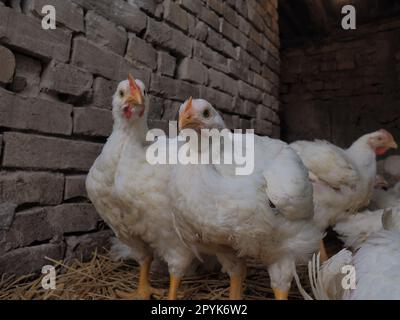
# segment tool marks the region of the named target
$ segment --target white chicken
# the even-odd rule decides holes
[[[271,280],[271,285],[277,299],[287,299],[291,282],[297,263],[305,262],[318,248],[322,235],[312,222],[313,211],[312,194],[312,187],[308,180],[308,172],[297,155],[284,142],[267,138],[255,136],[255,168],[252,174],[245,176],[235,175],[230,165],[199,164],[175,165],[172,171],[170,192],[175,205],[175,215],[177,230],[184,241],[197,252],[215,253],[231,278],[230,299],[241,299],[242,283],[245,277],[245,266],[242,259],[252,257],[261,260],[268,268]],[[189,99],[181,108],[179,119],[179,130],[190,128],[198,132],[202,129],[221,129],[226,127],[217,111],[206,101],[201,99],[195,100]],[[205,151],[203,147],[199,148],[197,142],[189,141],[190,154],[195,158],[201,157],[201,153]],[[208,141],[208,136],[202,132],[200,136]],[[224,140],[223,148],[230,143]]]
[[[399,182],[400,182],[400,156],[398,155],[392,155],[394,156],[390,156],[383,160],[378,161],[378,172],[381,176],[385,178],[389,184],[389,186],[392,186]]]
[[[142,99],[127,116],[126,111],[121,119],[124,124],[125,139],[122,147],[115,178],[114,192],[122,205],[123,221],[118,230],[118,237],[131,248],[131,252],[136,255],[136,259],[143,267],[143,280],[140,276],[139,291],[145,292],[144,296],[148,298],[152,290],[147,279],[151,260],[154,254],[161,258],[167,263],[170,275],[170,287],[168,299],[172,300],[177,298],[177,292],[182,278],[194,258],[192,251],[181,241],[176,232],[173,223],[173,217],[167,190],[170,177],[170,165],[151,165],[147,158],[147,149],[150,143],[146,143],[148,103],[143,101],[143,96]],[[170,140],[165,136],[160,136],[157,141],[164,140],[167,144]],[[141,92],[137,89],[132,88],[133,84],[131,80],[131,92]],[[130,293],[124,296],[130,298]],[[163,146],[167,148],[169,144]]]
[[[370,236],[355,254],[346,249],[333,256],[320,267],[318,258],[309,263],[309,278],[314,298],[320,300],[400,300],[400,207],[386,212],[381,216],[383,228]],[[297,284],[304,298],[308,300],[313,298],[302,289],[300,282],[296,276]],[[350,268],[354,268],[355,273],[349,273]],[[350,283],[352,276],[356,283]],[[343,283],[348,284],[343,287]],[[347,279],[343,279],[346,275]]]
[[[130,248],[130,253],[140,265],[139,287],[136,293],[130,294],[121,292],[117,293],[124,298],[133,298],[148,299],[151,294],[159,291],[151,288],[148,277],[154,249],[159,256],[167,261],[172,275],[179,276],[181,271],[192,259],[192,253],[180,241],[173,228],[169,203],[165,189],[168,183],[169,171],[167,166],[152,166],[146,162],[145,153],[146,149],[145,140],[147,129],[147,116],[149,109],[149,104],[144,85],[140,80],[134,80],[130,75],[128,80],[120,83],[113,98],[113,112],[114,124],[113,131],[99,156],[90,170],[86,182],[88,194],[95,207],[104,220],[113,230],[118,238]],[[175,298],[178,283],[174,277],[172,283],[169,298]]]
[[[400,205],[400,182],[398,182],[394,187],[387,190],[381,189],[374,189],[373,195],[371,201],[370,207],[374,209],[381,209],[390,208],[395,206]]]
[[[333,230],[337,233],[339,237],[343,242],[345,247],[350,249],[354,251],[358,249],[371,235],[383,229],[382,218],[384,214],[386,209],[378,209],[380,210],[373,211],[367,210],[357,213],[339,221],[334,227]],[[400,211],[400,203],[398,206],[394,206],[390,209],[394,210],[395,212]]]
[[[382,155],[390,148],[398,148],[391,134],[382,128],[381,130],[363,136],[353,143],[351,147],[344,150],[326,141],[317,140],[313,142],[307,141],[300,141],[292,143],[291,146],[299,155],[310,172],[310,180],[312,181],[314,189],[314,204],[315,210],[314,221],[321,230],[325,230],[330,226],[334,226],[338,220],[356,212],[367,205],[371,198],[375,182],[376,172],[376,155]],[[326,260],[327,256],[323,242],[321,242],[321,256],[322,260]]]

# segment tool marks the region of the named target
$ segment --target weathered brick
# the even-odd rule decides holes
[[[0,7],[0,42],[6,43],[18,49],[30,52],[30,54],[47,59],[56,59],[62,62],[69,60],[71,41],[71,33],[59,28],[55,30],[43,30],[41,26],[41,21],[38,19],[24,15],[6,7]]]
[[[147,28],[145,36],[146,41],[156,44],[162,47],[167,48],[184,56],[190,56],[192,51],[192,40],[181,32],[170,27],[166,23],[156,21],[152,19],[149,19]]]
[[[269,108],[263,105],[258,105],[257,110],[257,117],[258,119],[269,120],[271,121],[273,117],[273,111]]]
[[[149,95],[150,105],[149,113],[148,115],[148,119],[154,120],[158,120],[161,119],[162,116],[165,108],[166,100],[152,95]]]
[[[164,120],[172,121],[176,121],[178,117],[178,112],[181,104],[180,102],[168,101],[165,104],[164,112],[162,118]]]
[[[272,132],[271,137],[276,139],[280,139],[281,137],[281,130],[280,126],[276,125],[273,124],[272,128]]]
[[[101,219],[92,204],[84,203],[72,203],[70,204],[64,204],[51,208],[44,208],[48,210],[47,219],[48,221],[54,231],[51,233],[56,234],[78,232],[82,232],[96,230],[98,223]]]
[[[251,120],[247,119],[240,118],[240,123],[239,128],[244,130],[251,129],[252,129],[252,125]]]
[[[257,30],[261,32],[265,30],[265,25],[264,21],[261,16],[259,12],[254,5],[248,5],[248,19],[251,23]]]
[[[169,122],[166,120],[160,120],[156,119],[158,120],[148,120],[148,125],[150,130],[151,129],[157,128],[162,130],[166,133],[171,137],[176,137],[176,133],[175,135],[171,135],[169,132]]]
[[[203,84],[207,83],[208,70],[207,69],[204,65],[197,61],[193,59],[189,58],[184,58],[178,67],[177,74],[179,79],[185,80],[196,83]]]
[[[196,58],[208,66],[223,72],[227,72],[228,68],[227,66],[228,60],[227,58],[220,54],[212,50],[202,43],[198,41],[196,41],[194,47],[194,57]]]
[[[248,36],[250,32],[251,26],[249,22],[245,19],[239,15],[237,16],[238,20],[238,29],[244,34]]]
[[[141,64],[143,64],[153,70],[157,69],[157,51],[149,44],[145,41],[137,37],[133,34],[129,34],[129,41],[127,50],[126,57],[134,62],[138,62]]]
[[[218,33],[210,28],[209,27],[206,43],[212,48],[232,58],[236,58],[237,54],[237,52],[234,46],[230,42],[225,39]]]
[[[74,108],[74,127],[73,132],[78,135],[95,136],[99,136],[106,137],[110,135],[112,130],[113,123],[112,112],[104,109],[91,107],[84,107],[80,108]]]
[[[151,85],[150,87],[151,91],[165,98],[168,98],[173,100],[184,101],[191,96],[195,97],[199,95],[199,88],[187,82],[182,81],[173,79],[166,77],[154,75],[151,80]]]
[[[271,92],[272,86],[271,82],[256,73],[254,73],[253,76],[253,85],[257,88],[263,91],[267,92]]]
[[[264,136],[270,136],[272,133],[272,123],[266,120],[258,119],[252,119],[252,126],[254,129],[256,134]]]
[[[93,83],[93,76],[88,72],[83,69],[75,67],[75,66],[54,61],[53,61],[45,68],[40,85],[43,89],[56,92],[70,95],[78,97],[85,95],[91,92],[91,88]]]
[[[198,14],[198,18],[206,23],[214,29],[217,30],[219,29],[220,21],[219,23],[219,18],[215,12],[203,6],[202,6],[200,11]]]
[[[232,112],[233,100],[231,96],[225,93],[216,90],[209,87],[204,87],[203,85],[200,89],[200,98],[202,98],[206,100],[219,110],[227,112]]]
[[[251,27],[250,30],[249,35],[250,39],[252,39],[258,46],[262,47],[263,43],[263,37],[262,33],[258,32],[255,28]]]
[[[223,117],[227,127],[232,130],[237,129],[240,127],[240,117],[237,115],[224,114]]]
[[[207,38],[208,33],[208,29],[207,25],[203,22],[202,21],[198,21],[193,31],[193,35],[195,39],[201,41],[205,41]]]
[[[247,43],[248,41],[245,35],[240,32],[240,31],[225,20],[222,20],[221,22],[219,31],[227,38],[236,44],[242,47],[242,48],[246,48],[247,47]]]
[[[16,60],[14,55],[13,52],[6,48],[7,47],[0,46],[0,71],[1,69],[0,78],[0,83],[5,84],[12,82],[15,71],[16,64]]]
[[[164,19],[179,28],[184,31],[188,31],[188,16],[187,12],[180,8],[180,6],[171,0],[166,0],[163,2],[164,10]]]
[[[152,14],[150,15],[154,15],[156,11],[157,3],[160,1],[158,0],[127,0],[128,3],[132,5],[136,6],[146,12]]]
[[[184,8],[192,13],[197,15],[202,9],[203,5],[201,1],[199,0],[178,0],[178,3]]]
[[[224,4],[222,1],[218,0],[207,0],[207,5],[215,11],[220,15],[222,15],[223,14]],[[191,0],[187,0],[189,1]]]
[[[74,49],[72,57],[72,63],[77,66],[86,69],[96,75],[101,75],[109,79],[119,81],[127,78],[128,73],[132,73],[136,78],[141,79],[148,87],[150,76],[150,72],[147,70],[137,68],[122,57],[113,52],[97,46],[83,38],[76,38],[74,41]]]
[[[102,148],[101,144],[89,142],[77,141],[19,133],[7,132],[3,134],[4,144],[3,167],[63,170],[72,169],[86,171],[90,168],[96,158],[99,154]],[[23,144],[24,148],[20,148]]]
[[[120,55],[124,55],[128,38],[127,34],[122,28],[118,27],[113,23],[101,16],[96,14],[94,11],[89,11],[86,15],[85,19],[86,21],[86,37],[97,44],[105,47],[111,50]]]
[[[93,100],[92,102],[94,106],[107,109],[112,109],[112,97],[116,90],[118,85],[118,82],[114,81],[110,81],[105,79],[101,77],[97,77],[94,81],[93,90]]]
[[[42,71],[42,65],[40,61],[32,58],[28,56],[20,54],[15,55],[16,60],[16,64],[15,77],[16,81],[14,81],[13,85],[13,89],[17,88],[16,87],[15,82],[21,81],[23,83],[23,87],[15,91],[29,97],[38,97],[40,90],[40,78]]]
[[[236,55],[235,59],[238,60],[238,61],[241,65],[245,67],[249,67],[250,65],[251,56],[248,54],[246,50],[240,47],[237,47],[236,50]]]
[[[0,172],[0,202],[10,202],[18,205],[27,204],[54,205],[60,204],[62,200],[64,187],[64,179],[63,175],[58,173],[32,172],[24,172],[18,171],[16,172]]]
[[[263,105],[268,107],[272,107],[273,102],[273,98],[270,94],[266,93],[264,93],[263,96],[262,101]]]
[[[235,10],[231,8],[227,2],[224,2],[223,5],[223,11],[222,13],[225,19],[231,24],[236,27],[238,27],[238,19],[237,14]]]
[[[236,95],[238,91],[237,86],[237,82],[233,79],[226,75],[220,72],[213,69],[209,69],[209,84],[211,87],[230,94],[230,95],[234,96]]]
[[[239,94],[242,98],[250,100],[256,102],[256,103],[261,102],[262,98],[262,93],[257,89],[253,87],[242,81],[238,81],[238,84]]]
[[[241,64],[235,60],[231,59],[228,59],[228,65],[227,63],[228,68],[228,72],[227,73],[234,78],[238,78],[246,82],[251,82],[251,76],[249,70]]]
[[[93,258],[93,252],[102,253],[109,249],[110,245],[110,239],[113,235],[113,233],[110,229],[98,232],[84,235],[80,236],[71,236],[66,238],[67,249],[65,255],[65,259],[67,263],[77,259],[80,261],[87,261]]]
[[[165,75],[173,77],[175,73],[176,61],[175,57],[174,57],[163,51],[159,51],[158,53],[158,57],[157,64],[158,65],[157,70],[161,75]]]
[[[49,240],[58,235],[62,235],[66,233],[91,231],[96,229],[100,218],[93,206],[87,203],[82,203],[74,204],[63,204],[58,206],[37,208],[27,210],[16,213],[13,223],[6,233],[4,238],[0,244],[0,252],[8,251],[23,246],[27,246],[35,242]]]
[[[28,98],[20,96],[0,88],[0,126],[18,129],[29,129],[49,133],[53,133],[69,135],[72,130],[72,117],[71,119],[72,106],[59,102],[53,102],[37,98]]]
[[[65,177],[65,183],[64,200],[68,200],[76,198],[83,198],[83,197],[87,198],[87,195],[85,183],[86,179],[86,175],[70,175]]]
[[[108,18],[115,23],[124,27],[128,30],[133,32],[138,33],[142,32],[146,27],[146,15],[137,7],[126,2],[122,0],[115,0],[111,1],[103,0],[72,0],[76,3],[87,9],[93,10],[99,14]]]
[[[0,204],[0,229],[3,234],[5,234],[5,231],[9,230],[14,220],[15,215],[15,211],[17,207],[17,204],[9,202],[3,202],[1,203]]]
[[[350,50],[342,50],[338,52],[336,56],[337,66],[338,70],[351,70],[355,68],[356,66],[354,59],[354,51]]]
[[[249,39],[247,42],[247,51],[253,56],[259,60],[259,61],[264,63],[267,62],[268,56],[268,55],[260,46],[256,44],[253,40]]]
[[[63,25],[77,32],[81,32],[84,31],[84,25],[83,10],[75,4],[69,1],[61,0],[32,0],[25,2],[24,11],[26,13],[33,13],[41,17],[46,15],[42,13],[42,8],[47,5],[51,5],[55,7],[56,11],[56,20],[57,24]]]
[[[242,114],[246,116],[247,117],[255,118],[257,115],[257,105],[247,100],[245,102],[244,100],[243,106],[242,104],[243,110]]]
[[[10,252],[4,255],[0,256],[0,274],[6,274],[6,273],[19,276],[22,275],[26,275],[40,270],[45,265],[52,264],[46,257],[56,260],[62,260],[64,256],[65,247],[63,243],[55,244],[51,243],[32,247],[18,249]]]
[[[238,13],[244,17],[247,18],[248,16],[248,12],[246,0],[236,0],[235,3],[235,7]]]

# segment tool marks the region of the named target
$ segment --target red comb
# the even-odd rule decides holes
[[[132,94],[137,90],[137,86],[135,81],[132,75],[130,74],[129,73],[128,78],[130,89]]]
[[[192,108],[192,102],[193,98],[191,96],[188,100],[187,104],[184,110],[184,112],[186,112],[190,109]]]

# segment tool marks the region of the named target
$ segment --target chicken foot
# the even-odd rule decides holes
[[[140,271],[138,287],[136,291],[132,292],[125,292],[118,290],[116,292],[117,295],[123,299],[130,300],[149,300],[153,294],[159,296],[163,296],[164,290],[160,289],[156,289],[151,287],[149,279],[149,274],[150,268],[152,261],[152,257],[148,257],[140,264]]]

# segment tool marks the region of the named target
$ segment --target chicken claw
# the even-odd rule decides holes
[[[124,292],[116,289],[116,294],[123,299],[136,300],[149,300],[152,294],[159,296],[163,296],[165,290],[152,288],[149,281],[149,272],[152,260],[152,258],[148,257],[150,258],[145,259],[143,263],[140,265],[140,269],[139,282],[137,290],[133,292]]]

